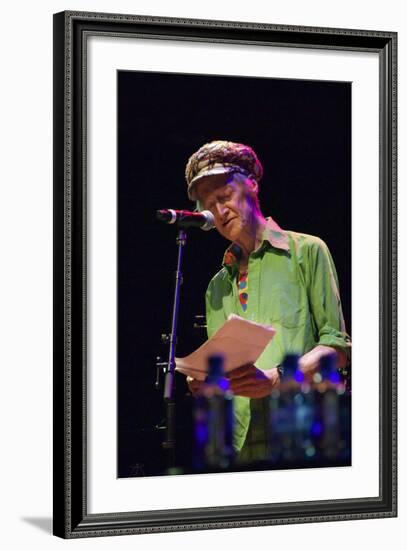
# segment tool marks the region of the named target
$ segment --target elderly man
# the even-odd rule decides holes
[[[322,357],[328,354],[336,354],[338,368],[344,367],[349,359],[350,339],[345,330],[340,300],[336,270],[328,248],[322,240],[313,236],[282,230],[271,217],[265,218],[261,211],[258,198],[259,184],[263,174],[262,165],[251,147],[238,143],[223,141],[215,141],[204,145],[190,157],[186,167],[186,176],[189,198],[196,201],[199,209],[211,211],[215,219],[215,226],[219,233],[232,243],[225,252],[222,269],[210,280],[206,295],[207,332],[209,337],[222,325],[232,312],[244,318],[274,326],[276,335],[254,365],[245,365],[230,374],[230,386],[234,394],[235,433],[234,445],[241,461],[266,459],[268,454],[267,398],[280,381],[279,367],[287,353],[300,354],[299,366],[306,376],[313,377]],[[199,382],[189,378],[189,385],[194,394],[199,388]]]

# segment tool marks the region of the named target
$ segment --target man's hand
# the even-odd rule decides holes
[[[337,361],[337,367],[341,368],[346,365],[347,358],[344,351],[333,347],[322,345],[318,345],[307,353],[302,356],[299,360],[299,368],[304,373],[307,380],[311,381],[314,374],[319,371],[320,362],[322,358],[328,355],[334,355]]]
[[[193,378],[189,376],[188,375],[186,379],[190,392],[191,390],[192,395],[196,397],[196,396],[200,394],[203,386],[204,382]]]
[[[276,368],[268,370],[262,370],[256,367],[252,364],[247,364],[228,373],[227,377],[230,383],[230,389],[234,395],[238,395],[253,398],[260,398],[271,394],[272,390],[278,387],[280,380],[279,374]],[[192,394],[196,397],[200,393],[204,382],[192,378],[188,376],[187,379],[188,386]]]
[[[251,398],[261,398],[271,394],[272,390],[278,387],[280,380],[279,374],[276,368],[274,368],[267,370],[261,370],[252,364],[248,364],[234,370],[229,373],[228,377],[230,381],[230,388],[235,395],[243,396]]]

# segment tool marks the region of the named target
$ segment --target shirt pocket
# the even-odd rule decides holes
[[[269,293],[269,298],[270,316],[272,324],[279,325],[288,328],[295,328],[303,325],[306,312],[306,302],[303,295],[303,290],[300,284],[296,282],[290,282],[275,282],[271,287]]]

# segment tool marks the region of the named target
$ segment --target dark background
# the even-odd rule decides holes
[[[118,71],[118,476],[159,475],[165,472],[166,456],[160,445],[164,433],[154,428],[163,422],[162,388],[154,390],[156,356],[168,357],[167,349],[161,344],[161,334],[170,331],[177,248],[175,227],[155,222],[155,211],[162,208],[193,209],[195,205],[187,197],[184,170],[189,156],[207,141],[222,139],[244,143],[253,147],[264,167],[264,176],[260,186],[260,202],[264,216],[271,215],[282,228],[319,236],[328,244],[337,268],[347,332],[351,333],[351,84],[347,83],[260,78]],[[184,255],[177,357],[192,352],[206,337],[205,330],[193,328],[195,315],[204,313],[204,294],[210,278],[219,270],[224,250],[228,244],[216,231],[205,232],[193,228],[189,233]],[[190,427],[190,403],[184,377],[177,374],[177,426],[180,442]],[[190,450],[180,444],[177,449],[177,462],[181,465]]]

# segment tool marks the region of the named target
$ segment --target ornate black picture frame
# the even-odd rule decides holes
[[[80,12],[63,12],[54,15],[54,534],[64,538],[269,525],[294,523],[393,517],[397,514],[396,335],[397,295],[396,267],[397,256],[396,243],[397,113],[396,109],[397,93],[397,34],[392,32],[287,26],[267,24],[183,19]],[[88,467],[87,460],[87,260],[87,196],[86,192],[87,142],[86,78],[88,37],[102,35],[121,38],[134,36],[167,40],[266,46],[377,53],[379,57],[379,164],[380,293],[379,302],[379,408],[379,496],[344,499],[210,507],[116,512],[97,514],[88,513],[87,490]]]

